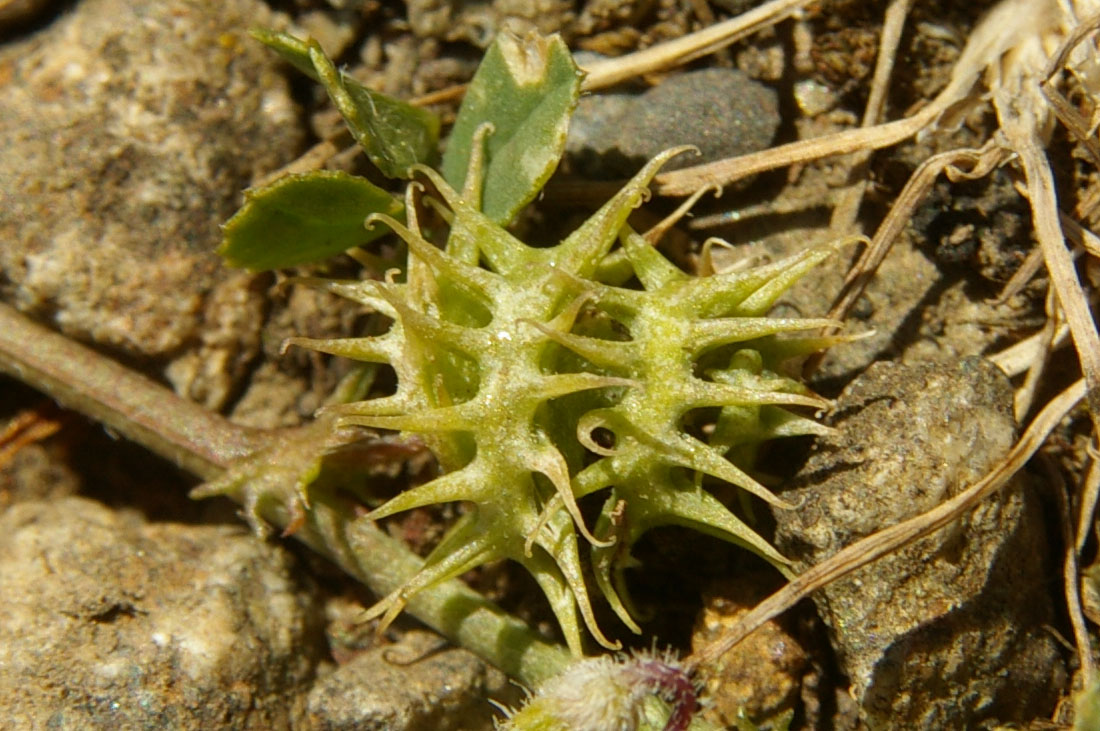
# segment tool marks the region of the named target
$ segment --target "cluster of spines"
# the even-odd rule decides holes
[[[676,149],[653,159],[611,200],[559,245],[541,250],[524,244],[479,212],[479,169],[475,159],[462,194],[454,191],[433,170],[421,170],[442,197],[450,232],[442,250],[424,238],[415,214],[418,183],[409,187],[408,225],[377,216],[408,244],[409,258],[404,280],[317,283],[394,319],[391,330],[378,337],[326,340],[296,339],[297,344],[354,359],[393,365],[399,384],[395,395],[339,406],[339,422],[416,434],[435,452],[444,471],[439,478],[397,496],[365,517],[369,521],[428,504],[461,501],[473,504],[408,583],[369,611],[389,622],[415,592],[499,557],[522,562],[544,590],[572,648],[579,653],[582,643],[577,613],[599,643],[612,647],[596,625],[585,584],[577,532],[590,544],[596,582],[622,620],[637,632],[623,591],[622,568],[630,564],[629,548],[650,526],[682,524],[746,546],[780,567],[786,562],[776,551],[701,486],[704,475],[726,480],[774,504],[784,503],[723,455],[732,448],[749,454],[755,444],[771,437],[821,432],[818,423],[783,410],[788,406],[824,406],[794,380],[778,375],[778,358],[825,345],[819,337],[775,341],[774,335],[834,324],[827,320],[766,318],[776,298],[832,249],[816,248],[781,262],[736,273],[694,278],[677,269],[626,224],[627,215],[642,201],[651,178]],[[707,408],[719,410],[709,443],[688,434],[683,423],[691,411]],[[600,281],[613,257],[626,262],[642,288],[632,289]],[[593,529],[587,526],[576,501],[608,487],[611,491]],[[700,368],[717,353],[726,360],[700,375]],[[600,443],[596,430],[613,433],[613,444]],[[629,337],[609,337],[608,321]]]

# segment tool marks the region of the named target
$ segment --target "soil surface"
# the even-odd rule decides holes
[[[287,336],[348,337],[374,325],[355,305],[314,289],[283,285],[284,276],[230,270],[215,255],[221,225],[243,201],[240,193],[327,138],[348,145],[322,92],[248,37],[249,26],[265,25],[317,38],[333,58],[368,87],[410,100],[466,82],[499,30],[561,32],[583,66],[674,39],[760,5],[753,0],[271,0],[186,0],[142,6],[116,0],[0,4],[0,299],[245,426],[276,429],[306,422],[350,369],[342,360],[280,347]],[[499,672],[402,618],[382,638],[356,618],[375,598],[291,541],[252,539],[228,503],[188,501],[195,479],[11,380],[0,381],[0,716],[27,728],[489,729],[498,717],[486,698],[513,705],[522,699]],[[1057,428],[1039,457],[996,497],[940,531],[836,584],[767,625],[701,675],[706,717],[719,726],[833,729],[1023,727],[1067,723],[1077,664],[1060,576],[1064,524],[1060,482],[1076,494],[1087,468],[1088,416],[1079,410]],[[845,322],[860,339],[833,346],[807,383],[836,404],[829,437],[772,443],[760,457],[759,472],[799,509],[785,513],[752,506],[757,526],[802,570],[883,527],[925,511],[971,484],[1004,458],[1020,431],[1013,397],[1025,383],[1021,368],[1005,373],[990,358],[1041,329],[1050,307],[1045,269],[1002,298],[1006,286],[1037,246],[1018,170],[1010,163],[970,182],[939,179],[923,197]],[[516,229],[551,243],[601,202],[570,197],[570,182],[619,180],[660,149],[694,143],[709,162],[857,127],[867,101],[887,2],[819,0],[794,17],[680,68],[657,72],[583,97],[558,175]],[[959,121],[858,159],[836,156],[761,173],[700,202],[660,245],[679,265],[697,271],[771,260],[853,233],[873,234],[917,167],[938,152],[982,145],[997,132],[996,116],[979,104]],[[779,575],[747,552],[686,530],[660,528],[637,545],[632,593],[648,617],[642,638],[608,626],[628,646],[697,650],[783,583]],[[882,115],[886,121],[913,114],[943,89],[972,29],[994,2],[915,1],[904,28]],[[1046,143],[1064,210],[1094,228],[1097,171],[1087,149],[1058,124]],[[530,576],[513,566],[492,564],[464,578],[553,638],[553,616]],[[853,244],[806,277],[775,309],[776,315],[820,317],[829,310],[859,249]],[[386,524],[422,554],[432,549],[458,510],[414,510]],[[1024,420],[1080,374],[1072,347],[1060,347],[1043,372]],[[431,463],[395,463],[383,481],[391,492],[430,474]],[[362,155],[349,147],[323,164],[379,178]],[[856,183],[864,187],[850,224],[829,219]],[[635,219],[650,226],[679,202],[655,197]],[[340,258],[304,273],[354,277],[356,262]],[[456,98],[429,106],[448,122],[458,106]],[[1080,266],[1087,287],[1099,284],[1094,257]],[[1070,102],[1091,114],[1092,99],[1071,87]],[[1090,541],[1081,557],[1087,567],[1097,551]],[[730,246],[703,247],[714,236]]]

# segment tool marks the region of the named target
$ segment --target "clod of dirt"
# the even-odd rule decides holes
[[[601,95],[582,97],[571,125],[566,151],[585,173],[597,176],[630,175],[658,153],[671,147],[688,144],[698,147],[702,155],[683,154],[664,167],[670,169],[703,163],[765,149],[774,139],[780,121],[777,96],[774,90],[736,69],[710,68],[675,75],[639,95]]]
[[[67,463],[69,451],[63,441],[50,439],[52,423],[59,428],[65,422],[51,408],[45,407],[36,411],[41,416],[29,423],[23,420],[28,412],[21,412],[11,418],[0,412],[0,514],[14,503],[32,500],[51,500],[77,493],[81,489],[82,479],[75,469]],[[20,389],[0,380],[0,389],[8,402],[4,406],[19,404]],[[35,437],[35,430],[44,428],[48,430],[39,437]],[[20,444],[20,435],[31,438]],[[3,436],[10,436],[11,440],[5,443]]]
[[[704,696],[713,701],[705,710],[706,718],[724,728],[735,727],[741,714],[758,722],[796,708],[802,688],[802,678],[809,670],[809,657],[800,640],[790,628],[788,619],[778,618],[770,621],[752,633],[736,647],[725,654],[711,667],[701,668],[701,679],[705,688]],[[712,642],[766,597],[767,580],[758,576],[717,583],[707,595],[705,606],[696,623],[692,637],[692,648],[697,650]]]
[[[866,725],[871,728],[971,728],[992,721],[1024,721],[1050,714],[1064,673],[1055,641],[1044,626],[1052,621],[1044,529],[1036,497],[1019,478],[953,524],[825,588],[814,596]],[[825,559],[860,538],[932,508],[979,479],[1001,459],[1015,439],[1011,386],[996,366],[976,357],[950,363],[913,365],[877,362],[847,388],[837,402],[836,435],[822,439],[785,498],[801,505],[796,511],[776,510],[778,548],[804,568]]]
[[[421,631],[412,631],[404,635],[399,643],[365,651],[320,680],[309,694],[305,728],[315,731],[475,731],[493,729],[493,709],[486,699],[488,694],[498,694],[509,685],[507,679],[468,651],[450,647],[437,635]]]
[[[239,205],[241,192],[259,173],[271,171],[295,156],[304,134],[275,57],[246,37],[247,28],[271,22],[271,13],[259,0],[185,0],[181,2],[141,4],[111,0],[83,0],[42,30],[0,48],[0,188],[4,196],[0,217],[0,296],[20,309],[50,319],[70,336],[100,344],[132,357],[172,361],[167,374],[178,391],[211,407],[223,406],[258,349],[263,300],[250,286],[251,277],[225,269],[213,251],[220,240],[219,226]]]
[[[409,26],[415,35],[450,41],[467,41],[483,48],[488,46],[499,30],[504,29],[519,33],[535,30],[544,35],[559,31],[573,19],[573,3],[568,0],[476,0],[459,2],[455,0],[408,0],[406,4]]]
[[[66,462],[63,450],[40,444],[22,446],[7,464],[0,465],[0,513],[12,504],[29,500],[46,500],[74,494],[80,490],[81,478]]]
[[[0,636],[0,716],[14,728],[181,728],[286,728],[300,713],[324,643],[322,611],[308,591],[292,578],[293,562],[288,553],[233,528],[151,524],[85,499],[67,498],[56,501],[19,503],[0,515]]]

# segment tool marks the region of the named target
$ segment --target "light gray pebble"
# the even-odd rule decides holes
[[[301,715],[317,662],[324,651],[323,612],[313,598],[314,592],[294,578],[294,559],[278,546],[257,541],[239,528],[146,523],[135,515],[116,512],[82,497],[51,501],[19,503],[0,514],[0,717],[5,728],[89,729],[96,728],[142,729],[287,728]]]
[[[468,651],[448,646],[444,640],[429,632],[411,631],[393,645],[366,650],[318,682],[309,695],[306,728],[313,731],[488,731],[493,728],[494,709],[487,699],[491,695],[498,695],[509,687],[505,677]]]
[[[214,251],[221,238],[219,227],[241,203],[241,192],[257,175],[277,168],[298,154],[304,130],[275,56],[247,37],[248,28],[272,22],[272,14],[260,0],[182,0],[170,3],[136,3],[120,0],[83,0],[34,33],[0,47],[0,242],[0,298],[51,322],[70,335],[147,362],[167,363],[166,375],[179,392],[216,409],[227,402],[259,348],[264,300],[249,276],[224,268]]]

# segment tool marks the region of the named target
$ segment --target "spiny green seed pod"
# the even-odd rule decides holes
[[[702,475],[726,480],[771,503],[790,508],[723,455],[731,446],[752,446],[774,437],[821,433],[826,429],[814,421],[783,410],[783,406],[825,407],[827,403],[790,378],[778,375],[778,363],[765,346],[775,334],[834,325],[830,320],[769,318],[764,316],[781,293],[831,252],[827,247],[812,249],[770,266],[702,278],[688,276],[671,264],[627,226],[621,232],[622,245],[643,288],[637,291],[596,285],[592,290],[592,302],[628,329],[630,341],[610,341],[573,334],[550,336],[606,371],[637,382],[612,406],[588,411],[578,422],[578,438],[588,449],[603,456],[574,477],[574,493],[579,497],[610,486],[611,491],[597,524],[597,535],[615,539],[610,546],[593,544],[595,579],[622,621],[639,633],[624,603],[622,569],[630,564],[629,549],[644,532],[659,525],[679,524],[740,544],[782,568],[787,562],[767,543],[700,486]],[[683,423],[693,409],[722,408],[711,443],[705,443],[685,432]],[[602,447],[592,436],[597,428],[614,435],[614,448]],[[803,341],[787,340],[788,350],[816,349],[817,339]],[[717,355],[725,359],[725,367],[706,370],[706,359]]]
[[[775,336],[836,324],[829,320],[768,318],[775,299],[836,247],[818,247],[766,266],[703,277],[689,276],[671,264],[626,223],[659,167],[683,147],[659,155],[557,247],[537,248],[524,244],[480,211],[481,157],[474,153],[462,194],[455,191],[434,170],[419,168],[443,200],[427,199],[450,225],[445,246],[437,248],[420,228],[416,212],[421,183],[409,184],[406,204],[407,226],[385,216],[372,216],[367,223],[382,222],[405,240],[409,254],[403,278],[391,272],[384,281],[303,280],[355,301],[394,320],[387,333],[373,337],[320,340],[293,338],[290,343],[359,361],[392,365],[399,383],[395,394],[328,408],[313,430],[333,434],[292,450],[268,467],[266,454],[246,461],[195,494],[210,495],[243,487],[253,526],[260,528],[257,505],[273,504],[302,520],[308,511],[310,482],[320,472],[323,446],[353,426],[399,431],[430,447],[440,463],[441,476],[392,498],[360,520],[375,520],[421,506],[459,501],[471,506],[406,584],[370,608],[368,615],[389,623],[416,592],[500,557],[523,563],[545,593],[573,652],[583,652],[582,623],[600,644],[615,648],[595,623],[578,534],[590,545],[592,574],[599,589],[625,624],[637,633],[623,579],[633,544],[650,527],[677,523],[744,546],[782,569],[786,559],[702,487],[704,476],[727,481],[773,504],[785,505],[746,472],[759,442],[781,436],[821,433],[823,426],[785,409],[792,406],[821,408],[826,403],[780,371],[781,361],[825,347],[841,338]],[[608,494],[593,527],[587,525],[577,501],[604,490]],[[477,134],[476,150],[491,129],[487,124]],[[698,413],[710,423],[688,425]]]
[[[596,626],[584,579],[578,533],[593,547],[596,582],[623,620],[638,631],[621,597],[621,571],[637,538],[653,525],[682,524],[743,545],[779,566],[786,562],[775,550],[699,485],[704,474],[726,480],[772,503],[783,503],[723,455],[731,447],[750,447],[770,437],[820,432],[816,422],[784,411],[784,406],[825,406],[796,381],[778,375],[778,356],[821,345],[816,339],[776,347],[775,334],[829,326],[832,321],[766,318],[776,298],[832,249],[817,248],[778,263],[738,273],[693,278],[674,267],[625,223],[660,166],[680,150],[670,150],[651,161],[612,199],[558,246],[540,249],[525,245],[479,211],[476,159],[461,195],[428,168],[421,169],[442,197],[451,231],[442,250],[426,239],[415,218],[415,189],[410,189],[408,226],[377,216],[408,243],[409,258],[405,281],[317,282],[321,286],[393,318],[392,329],[379,337],[294,342],[327,353],[394,366],[399,384],[396,394],[335,408],[339,423],[415,433],[436,453],[444,473],[438,478],[397,496],[365,517],[372,520],[429,504],[463,501],[473,506],[429,556],[422,571],[368,612],[388,623],[415,592],[495,559],[510,558],[524,565],[543,589],[574,652],[581,651],[580,619],[602,645],[613,647]],[[599,282],[602,264],[618,241],[641,290]],[[708,408],[721,410],[712,445],[687,434],[683,421],[690,411]],[[586,524],[576,501],[608,487],[611,491],[593,532]],[[630,335],[626,341],[591,324],[602,317]],[[593,436],[597,428],[614,433],[615,447],[601,446]],[[708,371],[700,371],[717,352],[725,360]]]

